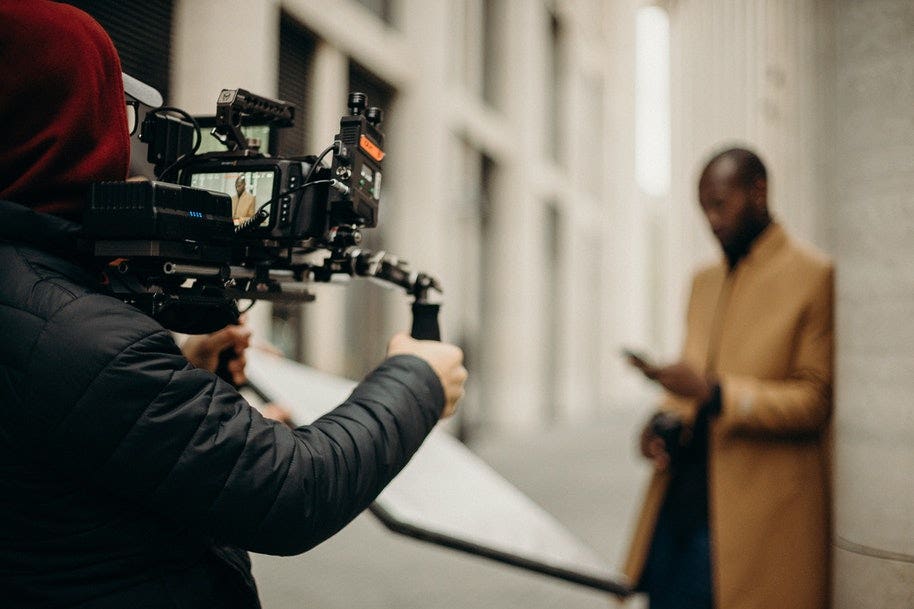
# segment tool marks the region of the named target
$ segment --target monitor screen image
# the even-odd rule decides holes
[[[224,193],[230,196],[232,200],[232,214],[233,222],[237,225],[249,219],[262,205],[270,203],[274,195],[274,185],[276,174],[272,169],[264,171],[238,171],[211,173],[196,173],[191,175],[190,186]],[[267,226],[269,219],[262,221],[261,226]],[[270,212],[270,204],[264,209]]]

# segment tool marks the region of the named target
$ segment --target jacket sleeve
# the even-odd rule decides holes
[[[334,534],[365,508],[403,467],[436,423],[445,400],[439,379],[427,363],[413,356],[391,357],[367,377],[341,405],[312,424],[293,430],[262,417],[229,385],[209,372],[190,366],[166,331],[137,311],[107,297],[95,295],[78,298],[50,319],[35,345],[22,383],[30,405],[20,426],[43,458],[63,473],[225,543],[266,554],[291,554],[303,552]]]
[[[743,433],[758,433],[791,436],[815,433],[822,429],[829,419],[832,406],[833,320],[833,269],[829,267],[820,276],[813,287],[812,295],[804,311],[795,340],[790,369],[787,377],[781,380],[769,380],[723,373],[720,378],[722,406],[717,426],[726,432]]]

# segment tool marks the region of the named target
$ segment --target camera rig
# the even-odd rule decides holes
[[[196,155],[202,137],[196,120],[181,109],[165,107],[150,111],[143,122],[140,139],[148,145],[148,160],[155,165],[156,181],[101,182],[93,185],[83,225],[93,256],[105,262],[111,294],[145,311],[167,328],[184,333],[207,333],[239,320],[238,299],[307,302],[315,299],[309,285],[343,276],[371,278],[402,289],[413,298],[413,337],[439,340],[437,317],[439,305],[431,302],[431,291],[442,292],[438,280],[424,273],[411,271],[405,262],[387,252],[361,249],[361,230],[377,226],[384,155],[381,108],[367,106],[366,95],[355,92],[348,95],[348,114],[340,119],[340,130],[331,145],[317,156],[285,158],[271,157],[245,138],[241,126],[263,125],[280,128],[294,125],[295,107],[287,102],[262,97],[241,89],[224,89],[218,97],[213,135],[227,150]],[[329,168],[321,161],[331,154]]]

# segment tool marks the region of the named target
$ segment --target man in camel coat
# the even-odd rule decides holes
[[[256,196],[247,190],[246,185],[246,180],[243,174],[237,177],[235,182],[236,194],[232,196],[233,221],[237,224],[246,220],[253,216],[256,210]]]
[[[650,595],[650,609],[826,609],[829,595],[829,422],[832,408],[833,268],[827,257],[794,241],[767,213],[767,172],[758,157],[747,149],[729,149],[710,159],[698,184],[700,204],[725,254],[721,262],[699,272],[694,279],[688,310],[686,339],[680,362],[657,367],[636,359],[631,362],[669,392],[661,411],[675,415],[651,419],[642,434],[642,453],[654,461],[655,468],[625,566],[627,577]],[[681,419],[683,432],[668,446],[661,432]]]

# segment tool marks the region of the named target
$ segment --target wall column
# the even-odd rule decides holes
[[[909,0],[883,0],[863,2],[840,0],[836,4],[836,54],[837,64],[834,184],[835,197],[829,215],[837,261],[837,377],[835,487],[835,608],[840,609],[914,607],[914,422],[914,323],[914,202],[914,61],[914,7]]]

